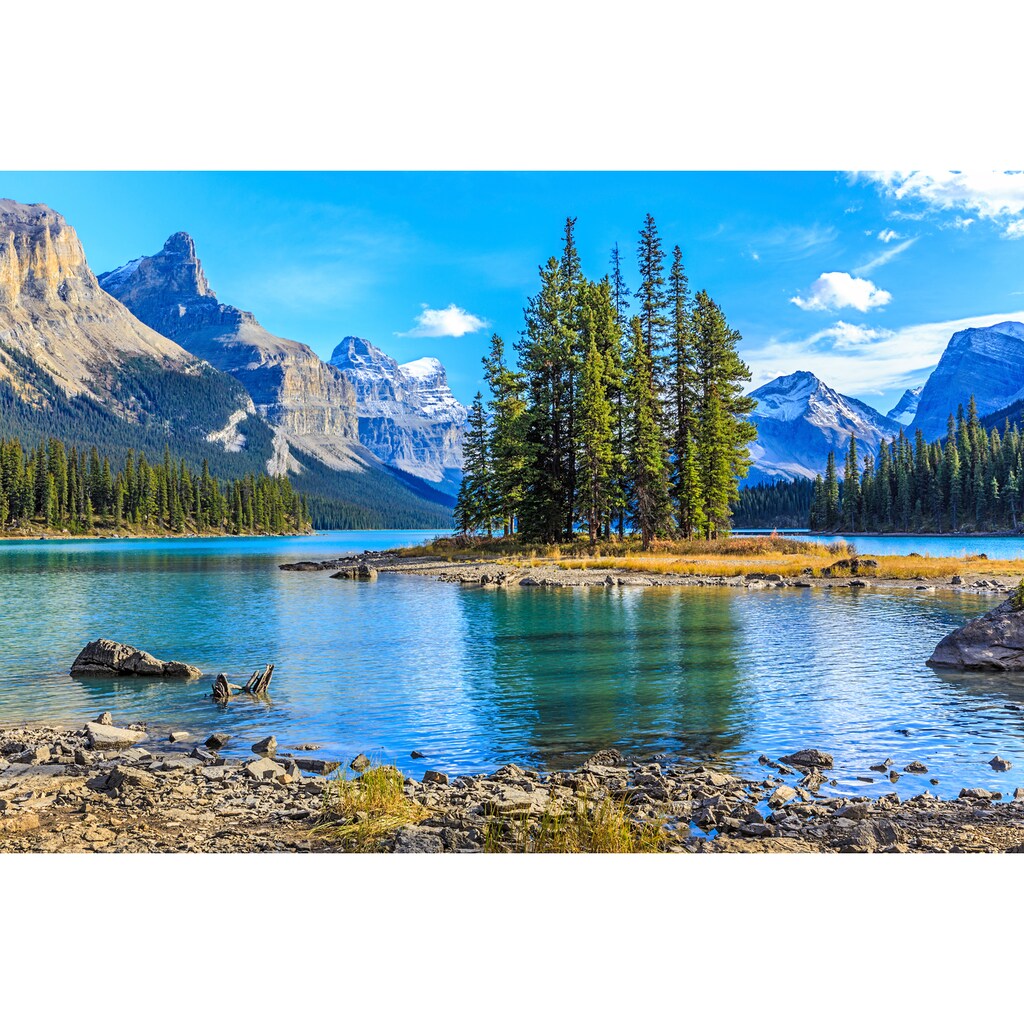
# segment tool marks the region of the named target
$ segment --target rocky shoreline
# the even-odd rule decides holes
[[[1024,789],[1011,794],[966,788],[956,800],[940,800],[925,792],[902,802],[894,791],[875,798],[835,795],[830,785],[831,756],[816,750],[798,751],[775,760],[762,755],[763,778],[742,778],[714,765],[630,761],[611,750],[598,752],[575,769],[544,774],[510,764],[489,775],[449,778],[441,772],[427,771],[422,781],[400,778],[403,800],[414,812],[411,820],[384,831],[377,849],[394,853],[495,852],[529,849],[530,837],[566,815],[594,814],[601,807],[614,807],[628,827],[656,837],[657,850],[680,853],[784,852],[1024,852]],[[152,744],[138,722],[124,730],[104,716],[80,729],[0,727],[0,852],[339,852],[343,849],[320,824],[338,816],[328,813],[340,765],[297,754],[278,754],[272,737],[253,745],[254,757],[245,761],[219,756],[217,735],[200,744],[181,732]],[[881,782],[895,765],[884,763],[872,767]],[[353,771],[374,771],[367,758],[353,762]],[[358,825],[367,812],[355,811],[350,824]],[[925,768],[914,763],[901,769],[914,772]],[[345,785],[363,785],[359,775]]]
[[[279,565],[280,570],[298,572],[329,572],[333,578],[372,581],[381,573],[394,573],[427,577],[441,581],[493,589],[524,587],[723,587],[752,590],[786,589],[900,589],[926,593],[939,591],[1004,594],[1015,588],[1021,577],[984,572],[984,561],[979,561],[979,570],[941,579],[919,577],[907,579],[880,576],[870,573],[827,576],[814,576],[809,573],[794,577],[771,572],[753,571],[733,576],[669,573],[654,573],[622,568],[566,569],[551,563],[523,567],[493,560],[449,561],[434,557],[412,557],[393,552],[368,552],[321,561],[303,561]],[[870,560],[860,559],[861,564],[871,565]]]

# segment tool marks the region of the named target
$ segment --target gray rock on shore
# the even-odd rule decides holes
[[[186,678],[198,678],[203,674],[199,668],[179,661],[163,661],[140,649],[108,639],[100,638],[87,644],[76,658],[70,670],[70,675],[121,675],[160,676]]]
[[[1024,609],[1017,610],[1015,598],[1011,597],[987,613],[968,622],[942,639],[926,663],[932,668],[973,671],[1024,671]]]

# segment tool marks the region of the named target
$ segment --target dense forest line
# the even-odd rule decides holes
[[[733,525],[738,529],[752,528],[807,529],[814,490],[814,482],[808,479],[799,479],[794,481],[783,480],[773,483],[760,483],[754,486],[742,488],[733,504]]]
[[[130,532],[265,534],[299,533],[309,530],[310,522],[304,499],[294,491],[288,479],[250,473],[239,479],[223,481],[212,476],[205,461],[200,474],[191,473],[184,458],[174,459],[166,445],[162,461],[151,464],[144,453],[128,452],[122,467],[115,473],[109,459],[92,446],[89,455],[52,437],[34,447],[24,447],[19,437],[0,438],[0,532],[38,528],[86,535],[99,528]]]
[[[919,429],[911,440],[903,431],[890,441],[881,443],[877,457],[860,454],[855,436],[847,443],[841,475],[834,454],[830,453],[825,473],[812,481],[800,480],[742,489],[734,506],[736,526],[770,528],[806,527],[816,532],[907,532],[911,533],[1020,532],[1024,497],[1024,437],[1019,419],[1009,416],[980,418],[972,395],[966,412],[962,406],[948,418],[946,437],[928,442]]]
[[[834,454],[830,454],[825,476],[816,478],[809,522],[811,530],[937,532],[1018,530],[1018,512],[1024,498],[1024,438],[1017,424],[1004,421],[1004,433],[994,426],[988,431],[980,421],[972,395],[966,414],[962,406],[948,418],[946,438],[928,443],[919,429],[912,443],[902,432],[890,443],[882,442],[877,460],[869,455],[859,458],[856,439],[851,435],[845,458],[843,481],[838,480]]]
[[[140,357],[124,361],[117,376],[106,382],[111,396],[135,417],[125,420],[85,395],[68,396],[28,355],[0,343],[0,360],[9,360],[37,395],[33,402],[25,401],[8,380],[0,379],[0,435],[18,437],[25,448],[34,448],[55,436],[85,452],[94,447],[113,464],[121,465],[143,453],[152,465],[161,462],[166,444],[173,448],[176,459],[183,459],[192,475],[202,474],[204,465],[211,474],[223,480],[263,475],[273,450],[273,429],[260,416],[247,416],[237,427],[246,440],[240,451],[229,451],[205,439],[207,434],[222,427],[232,412],[245,405],[246,390],[230,377],[200,366],[195,374],[167,374],[152,360]],[[303,469],[292,477],[293,487],[304,497],[314,526],[319,529],[450,528],[452,500],[411,475],[383,466],[377,471],[339,473],[300,453],[292,453]],[[177,410],[172,421],[157,412],[169,409]]]
[[[646,216],[637,245],[638,288],[633,294],[625,283],[618,245],[613,248],[609,273],[598,281],[585,278],[575,240],[575,218],[566,219],[561,254],[540,267],[540,289],[528,302],[514,366],[507,361],[503,339],[495,334],[483,363],[491,400],[478,393],[471,410],[464,448],[465,476],[454,513],[462,532],[518,534],[548,544],[572,538],[576,524],[584,523],[592,546],[599,537],[624,536],[628,528],[639,534],[645,550],[658,537],[715,538],[729,530],[738,481],[749,468],[748,445],[757,431],[745,417],[756,403],[742,392],[751,372],[738,356],[739,334],[728,326],[723,312],[704,290],[692,297],[679,245],[672,250],[670,265],[653,216]],[[629,316],[631,293],[636,315]]]

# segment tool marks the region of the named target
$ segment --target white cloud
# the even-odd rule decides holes
[[[917,201],[932,209],[973,213],[979,218],[1005,224],[1010,218],[1019,217],[1024,210],[1024,171],[987,171],[904,172],[900,171],[875,172],[867,175],[884,193],[899,201]],[[966,227],[972,221],[965,219],[952,223],[953,227]],[[1005,237],[1019,237],[1008,233]]]
[[[877,256],[863,265],[854,269],[854,273],[858,275],[866,275],[881,266],[885,265],[905,251],[918,240],[914,237],[903,241],[896,245],[884,250]]]
[[[1024,321],[1024,310],[1006,313],[996,313],[948,321],[912,325],[892,330],[840,322],[802,338],[770,338],[759,345],[751,345],[749,335],[743,349],[743,358],[751,367],[753,375],[752,387],[757,387],[779,376],[807,369],[842,393],[862,397],[923,383],[937,362],[953,334],[966,328],[987,326],[1004,321]]]
[[[871,281],[856,277],[844,272],[830,272],[821,274],[817,280],[811,285],[808,296],[794,296],[789,300],[803,310],[821,311],[836,310],[849,307],[865,313],[869,309],[886,305],[892,298],[890,293],[875,286]]]
[[[408,332],[395,332],[402,337],[459,337],[476,332],[489,326],[489,322],[459,307],[453,303],[442,309],[434,309],[424,304],[422,312],[416,317],[416,325]]]
[[[1003,232],[1003,237],[1010,239],[1024,238],[1024,219],[1018,219],[1007,224]]]
[[[901,237],[898,233],[891,229],[884,229],[878,233],[877,238],[884,243],[888,243]]]
[[[951,226],[959,230],[966,230],[975,222],[975,218],[965,218],[958,215],[953,221]]]

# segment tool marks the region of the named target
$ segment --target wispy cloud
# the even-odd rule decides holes
[[[1024,231],[1012,233],[1009,226],[1024,212],[1024,171],[989,171],[942,171],[938,172],[906,171],[873,172],[866,175],[883,194],[902,202],[919,203],[931,210],[956,211],[974,214],[977,218],[992,221],[1004,227],[1004,238],[1024,237]],[[967,223],[962,220],[943,226],[966,227]],[[903,211],[900,216],[913,216],[913,212]]]
[[[861,312],[886,305],[892,298],[890,293],[875,286],[873,282],[859,277],[854,277],[845,272],[823,272],[810,287],[807,294],[794,296],[789,300],[801,309],[809,311],[832,311],[851,307]]]
[[[890,262],[908,249],[917,241],[916,237],[905,240],[883,250],[876,256],[863,265],[854,269],[855,274],[863,276]],[[894,232],[889,232],[890,236],[897,237]],[[882,241],[891,241],[890,237]]]
[[[744,238],[753,251],[774,262],[790,262],[820,254],[834,246],[838,238],[838,230],[832,225],[824,225],[814,224],[809,226],[793,225],[783,225],[764,232],[748,234]]]
[[[803,337],[772,337],[759,345],[744,345],[743,355],[753,372],[753,388],[780,376],[802,370],[809,370],[842,393],[863,397],[922,383],[938,361],[952,334],[969,327],[982,327],[1009,320],[1024,321],[1024,310],[1006,313],[995,313],[952,320],[912,325],[892,330],[848,323],[841,320],[829,327]]]
[[[422,312],[417,315],[414,327],[406,332],[395,332],[400,337],[451,337],[456,338],[479,331],[489,326],[489,322],[452,303],[443,309],[434,309],[424,304]]]
[[[888,243],[901,237],[897,232],[891,229],[884,229],[878,232],[877,238],[884,243]]]

